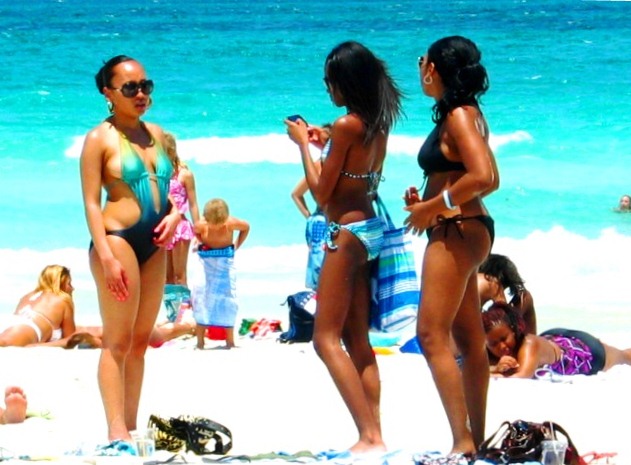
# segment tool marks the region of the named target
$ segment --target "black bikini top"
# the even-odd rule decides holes
[[[464,163],[451,161],[446,158],[440,148],[440,140],[439,136],[440,132],[440,126],[436,125],[434,129],[429,135],[419,150],[418,159],[418,164],[424,172],[426,176],[436,172],[461,171],[465,171]]]

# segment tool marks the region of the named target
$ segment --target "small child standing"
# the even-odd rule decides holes
[[[226,328],[226,345],[228,349],[235,347],[234,336],[234,327],[238,308],[236,298],[236,275],[234,265],[234,253],[244,242],[249,232],[250,226],[246,221],[230,216],[228,206],[223,199],[213,199],[204,204],[203,219],[194,225],[194,231],[199,243],[198,254],[204,266],[205,284],[203,291],[197,295],[194,304],[194,312],[196,324],[197,349],[203,349],[206,330],[210,326],[217,326]],[[234,232],[238,233],[235,241]]]

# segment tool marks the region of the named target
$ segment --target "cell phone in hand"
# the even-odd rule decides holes
[[[295,115],[288,116],[287,119],[293,122],[298,122],[296,121],[301,120],[306,124],[307,124],[306,120],[300,115],[299,114],[295,114]]]

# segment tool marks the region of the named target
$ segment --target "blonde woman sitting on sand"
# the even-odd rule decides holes
[[[525,324],[519,313],[511,306],[505,303],[497,302],[482,314],[491,367],[491,374],[498,377],[533,378],[540,368],[546,366],[546,371],[562,375],[573,375],[577,374],[592,375],[607,370],[616,365],[623,364],[631,365],[631,349],[621,350],[603,343],[593,336],[585,332],[562,328],[556,328],[543,332],[540,336],[525,333]]]
[[[69,269],[60,265],[49,265],[44,268],[40,275],[37,287],[20,299],[10,324],[0,335],[0,346],[25,346],[33,344],[53,342],[70,336],[75,332],[74,311],[74,303],[72,297],[73,288]]]

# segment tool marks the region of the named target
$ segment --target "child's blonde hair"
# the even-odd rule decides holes
[[[164,136],[165,144],[164,149],[168,156],[171,162],[174,169],[177,170],[181,167],[187,168],[187,166],[179,157],[177,151],[177,147],[176,140],[173,134],[166,132],[165,131]]]
[[[209,200],[205,205],[203,214],[206,221],[211,224],[216,225],[222,224],[226,222],[229,216],[229,209],[227,204],[224,200],[219,198]]]

